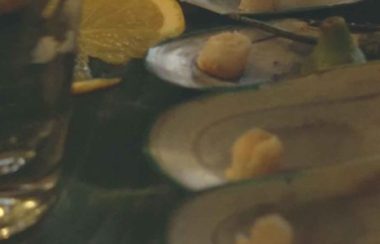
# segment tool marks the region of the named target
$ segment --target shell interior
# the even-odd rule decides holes
[[[380,181],[380,158],[378,156],[354,162],[298,172],[290,175],[283,175],[235,184],[215,189],[199,195],[183,204],[173,215],[168,227],[167,244],[188,244],[192,243],[205,244],[227,244],[236,243],[237,236],[248,235],[255,221],[259,218],[268,214],[277,214],[284,217],[292,227],[295,238],[295,244],[309,243],[313,244],[322,243],[326,244],[341,243],[357,244],[362,243],[377,243],[380,238],[380,225],[378,221],[380,214],[378,207],[380,203],[379,185]]]
[[[186,188],[196,191],[226,183],[224,172],[231,159],[231,147],[238,136],[252,128],[262,128],[278,135],[285,148],[282,171],[291,171],[301,168],[307,168],[340,163],[376,154],[380,151],[380,131],[378,107],[380,100],[380,82],[376,77],[380,77],[380,63],[372,63],[365,65],[346,67],[283,82],[256,90],[249,89],[209,96],[186,103],[168,111],[157,120],[150,133],[148,151],[163,173],[169,176]]]
[[[311,51],[313,46],[286,39],[277,37],[269,33],[253,28],[240,26],[236,26],[190,34],[179,39],[167,42],[150,49],[146,58],[147,68],[162,79],[183,87],[199,89],[205,89],[215,87],[229,87],[261,84],[267,82],[271,82],[285,79],[299,74],[299,70],[302,63]],[[244,74],[238,80],[224,80],[213,77],[197,68],[196,61],[198,54],[209,37],[219,33],[228,31],[237,31],[247,36],[251,39],[252,43],[251,49]],[[309,26],[304,22],[292,19],[288,19],[274,23],[279,27],[307,35],[318,36],[318,29]]]
[[[310,10],[327,8],[336,6],[347,5],[357,3],[364,0],[309,0],[305,1],[295,0],[283,0],[277,1],[275,9],[270,9],[266,10],[260,9],[256,10],[252,9],[247,10],[239,9],[240,0],[181,0],[184,2],[192,4],[220,14],[264,14],[283,13],[305,11]],[[251,2],[255,2],[259,1],[263,2],[263,0],[251,0]],[[247,0],[244,1],[248,2]]]

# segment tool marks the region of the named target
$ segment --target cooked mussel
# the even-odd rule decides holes
[[[302,168],[319,167],[323,165],[338,164],[355,159],[376,155],[380,149],[380,134],[378,106],[380,102],[380,63],[374,62],[369,64],[342,67],[285,81],[258,89],[247,88],[209,95],[186,103],[171,109],[158,118],[151,130],[147,147],[150,156],[164,174],[175,180],[180,185],[191,190],[201,190],[230,182],[225,172],[233,160],[232,153],[235,141],[243,133],[254,128],[264,129],[276,135],[282,143],[284,150],[275,171],[261,171],[257,173],[275,174],[281,171],[292,171]],[[267,145],[276,150],[283,147],[272,143]],[[268,138],[268,133],[259,133]],[[252,165],[250,160],[246,165]],[[259,151],[252,150],[252,154]]]
[[[163,43],[149,50],[146,60],[148,69],[163,79],[178,85],[191,88],[202,89],[213,87],[228,87],[250,85],[279,80],[299,74],[300,66],[312,49],[312,45],[307,44],[280,37],[259,29],[245,26],[230,26],[228,27],[188,34],[178,39]],[[197,62],[197,58],[203,47],[211,37],[224,33],[233,33],[235,32],[242,34],[248,37],[251,42],[250,53],[246,64],[244,73],[240,77],[233,79],[223,79],[214,77],[199,69]],[[276,26],[307,35],[318,36],[318,29],[298,20],[288,19],[276,23]]]
[[[357,3],[364,1],[362,0],[295,0],[181,0],[184,2],[192,4],[206,9],[220,14],[248,14],[253,15],[258,14],[262,14],[285,13],[329,8]]]
[[[378,207],[380,203],[380,157],[374,157],[342,165],[330,166],[318,169],[298,171],[292,174],[279,175],[222,187],[201,194],[185,202],[172,216],[169,223],[166,243],[171,244],[236,244],[240,243],[259,244],[269,243],[294,244],[334,244],[338,243],[361,244],[377,244],[380,238],[379,212]]]

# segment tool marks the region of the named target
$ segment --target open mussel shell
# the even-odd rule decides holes
[[[250,9],[248,10],[240,9],[239,6],[242,0],[180,0],[182,1],[208,10],[220,14],[237,14],[256,15],[273,14],[286,13],[308,11],[347,5],[358,3],[365,0],[303,0],[305,1],[297,0],[275,0],[273,8],[268,9],[267,11],[265,7],[261,7],[255,8],[258,10]],[[264,3],[271,0],[252,0],[252,2],[263,2],[266,6],[267,4]]]
[[[379,156],[345,164],[324,167],[317,169],[298,171],[292,174],[287,174],[234,184],[207,191],[185,202],[172,216],[169,223],[166,238],[166,244],[226,244],[237,243],[236,240],[240,235],[249,236],[254,223],[262,217],[275,214],[284,218],[293,229],[295,244],[334,244],[339,243],[362,244],[378,243],[380,230],[378,205],[380,205],[380,159]],[[273,235],[277,235],[276,229],[274,228],[266,231],[273,231]],[[288,242],[275,242],[279,243],[290,243]]]
[[[298,74],[301,65],[312,49],[311,45],[277,37],[270,33],[250,27],[245,26],[231,26],[229,27],[188,34],[178,39],[163,43],[149,50],[146,59],[146,63],[149,70],[154,73],[162,79],[183,87],[198,89],[206,89],[218,87],[231,87],[260,84],[267,82],[280,80]],[[198,54],[209,37],[225,31],[237,31],[249,37],[252,41],[252,45],[245,72],[238,80],[224,80],[213,77],[200,70],[196,65],[196,61]],[[286,19],[273,24],[277,26],[292,31],[306,35],[318,36],[318,32],[317,28],[311,27],[304,22],[292,19]]]
[[[344,67],[278,83],[258,89],[242,89],[205,96],[175,107],[160,116],[151,128],[146,151],[160,171],[185,188],[196,191],[227,183],[224,173],[231,161],[231,148],[237,137],[251,128],[261,128],[276,134],[284,144],[285,151],[281,171],[291,171],[301,168],[307,168],[339,163],[376,154],[380,151],[380,113],[378,113],[380,101],[380,63],[376,62],[362,65]]]

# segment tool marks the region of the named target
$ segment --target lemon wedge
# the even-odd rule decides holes
[[[143,57],[147,49],[161,40],[179,35],[184,31],[185,25],[184,17],[180,6],[176,0],[115,0],[111,1],[105,0],[84,0],[83,5],[83,9],[82,20],[80,28],[79,47],[81,56],[88,56],[100,59],[108,63],[115,64],[121,64],[125,63],[131,58],[138,58]]]

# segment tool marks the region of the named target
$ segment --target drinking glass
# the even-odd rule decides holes
[[[33,225],[44,215],[56,198],[58,178],[70,113],[70,91],[75,52],[75,39],[79,22],[81,0],[0,0],[0,239],[4,239]]]

